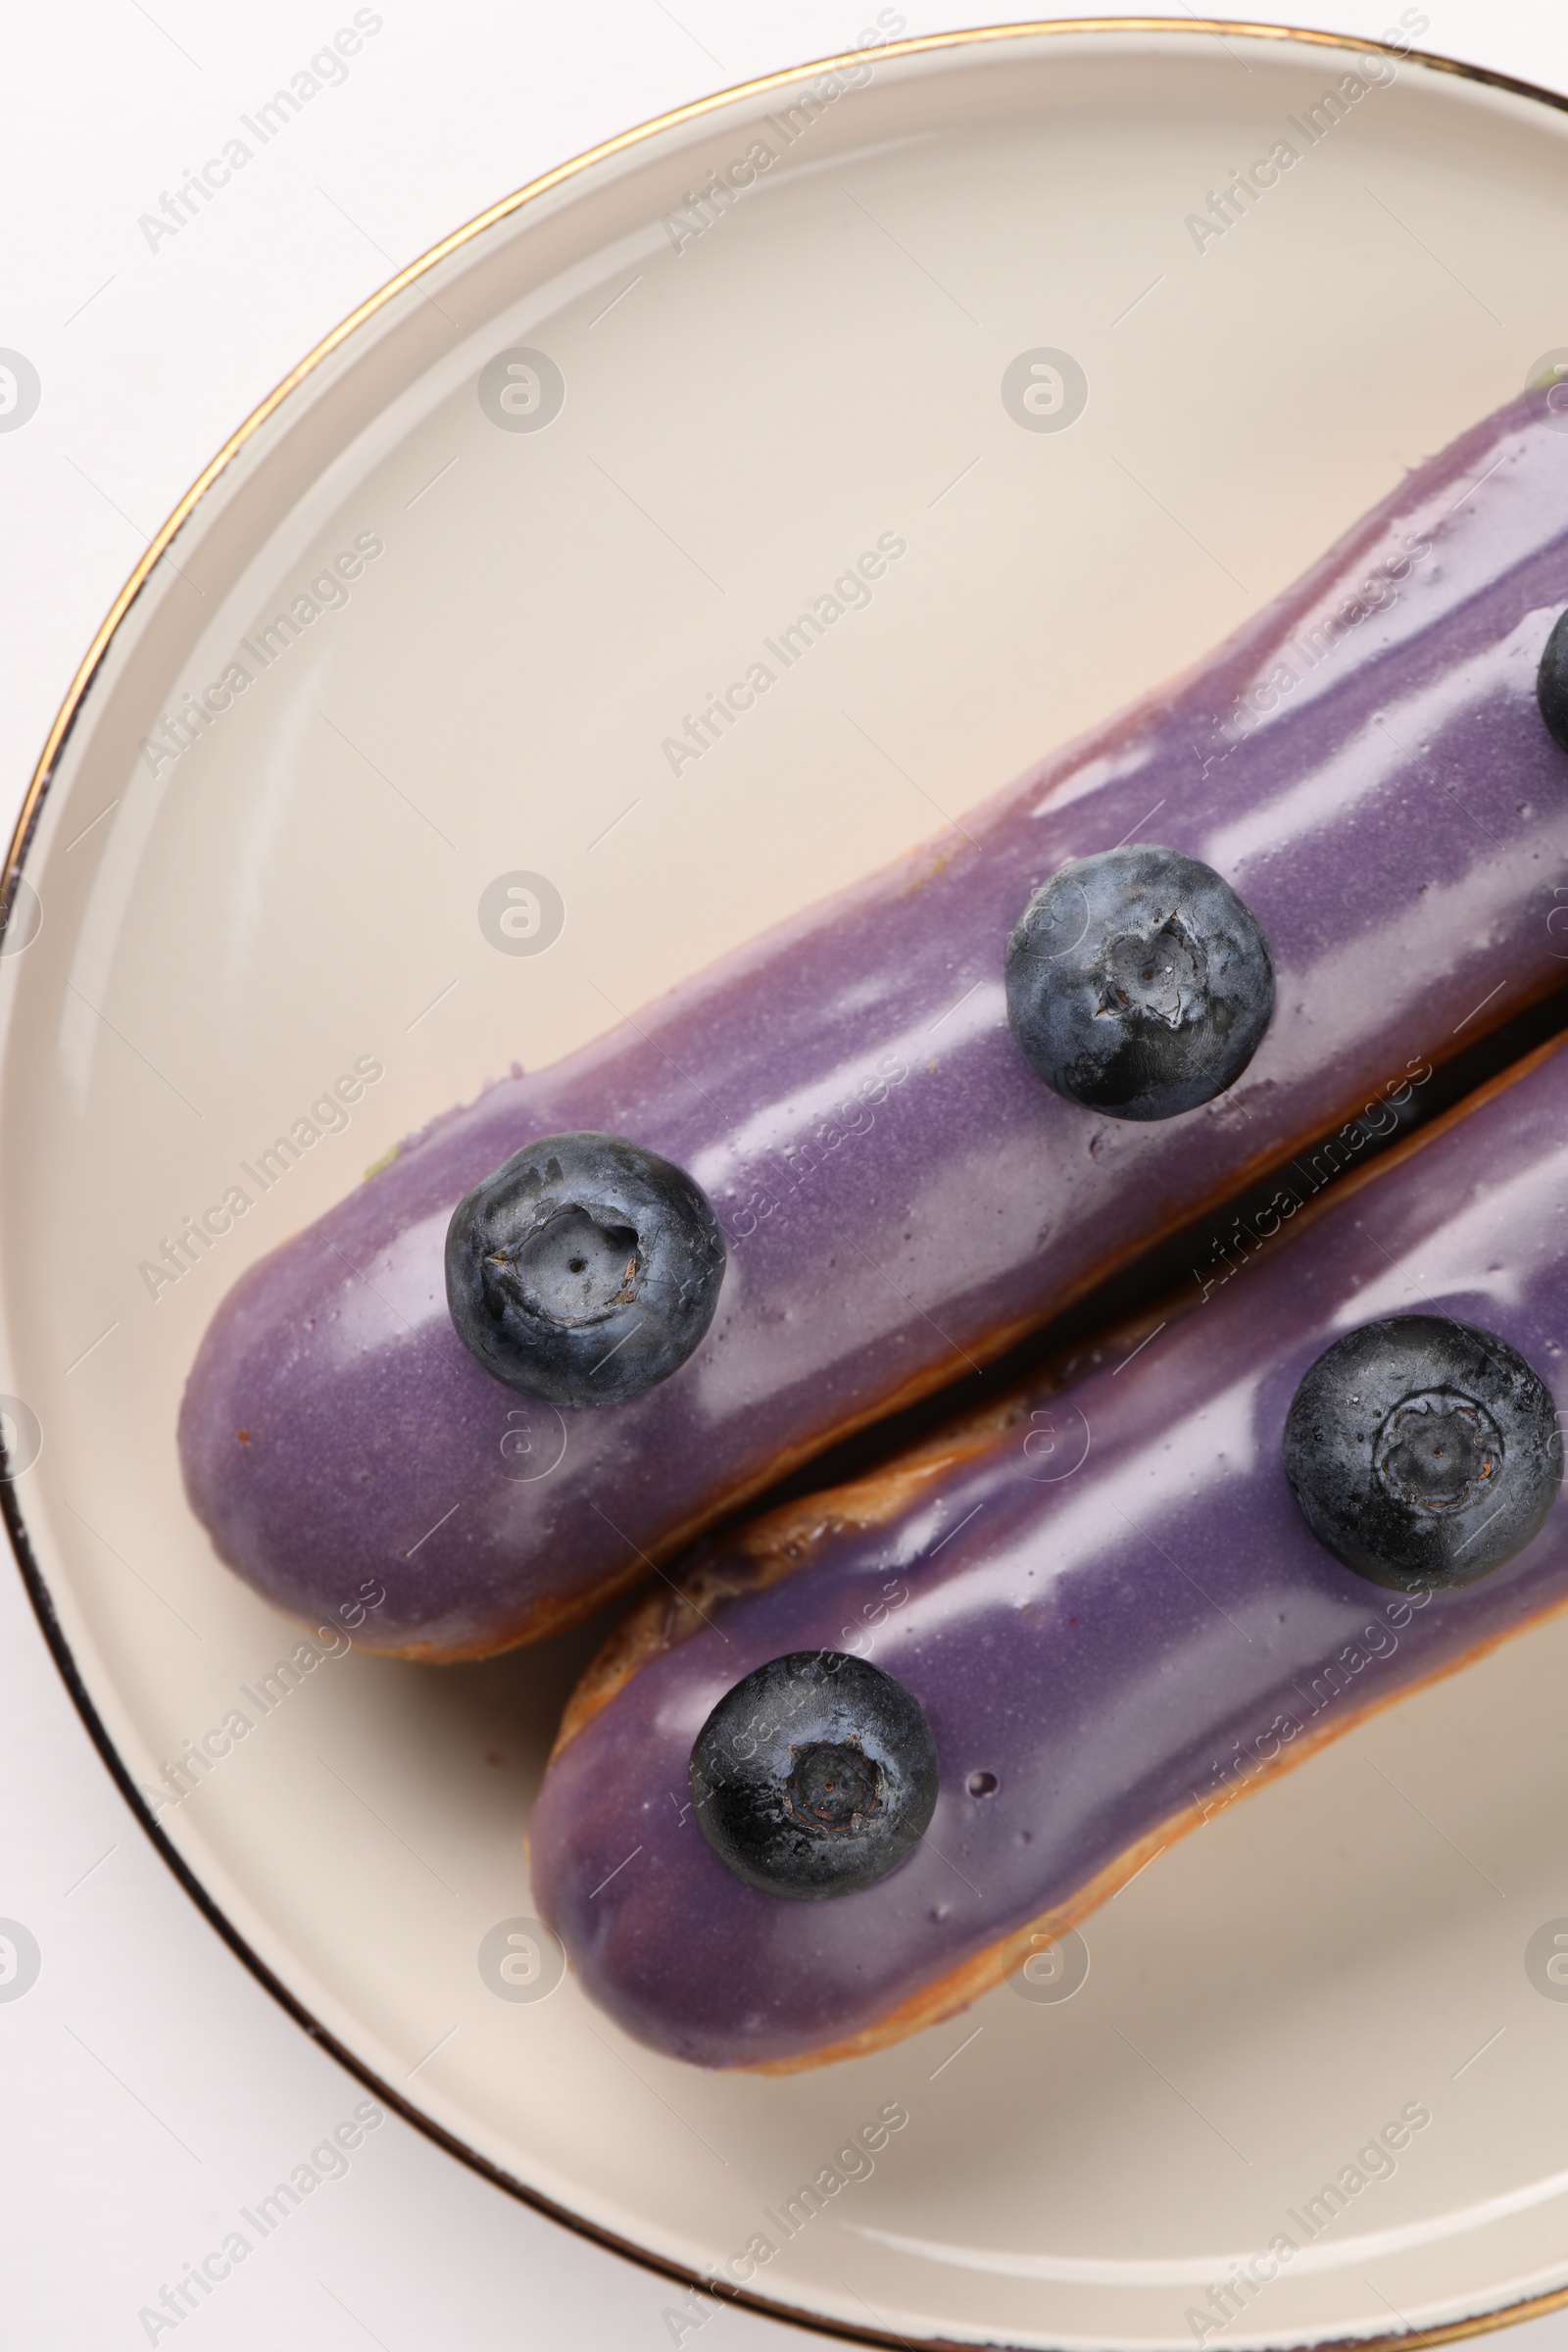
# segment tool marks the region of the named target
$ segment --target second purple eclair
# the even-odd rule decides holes
[[[1568,1400],[1568,1051],[1554,1047],[1352,1181],[1224,1291],[1071,1388],[1035,1387],[853,1486],[786,1505],[699,1554],[679,1595],[653,1592],[615,1634],[574,1695],[529,1826],[534,1895],[587,1991],[633,2037],[706,2067],[788,2071],[870,2051],[958,2011],[1089,1913],[1172,1840],[1373,1713],[1568,1606],[1568,1533],[1558,1409]]]

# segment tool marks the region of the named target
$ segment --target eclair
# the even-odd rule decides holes
[[[1060,1937],[1173,1841],[1375,1713],[1568,1606],[1568,1523],[1561,1497],[1562,1334],[1568,1329],[1568,1053],[1549,1048],[1303,1211],[1223,1292],[1130,1335],[1071,1387],[1048,1380],[967,1419],[858,1483],[785,1505],[700,1551],[674,1592],[656,1590],[622,1623],[571,1700],[529,1828],[534,1896],[588,1994],[639,2042],[704,2067],[788,2071],[868,2052],[954,2014]]]
[[[780,926],[547,1070],[504,1079],[413,1138],[350,1196],[245,1272],[218,1308],[190,1371],[177,1433],[186,1494],[220,1558],[276,1607],[309,1620],[371,1573],[385,1589],[376,1643],[415,1659],[471,1659],[556,1631],[681,1552],[707,1528],[844,1436],[991,1360],[1130,1258],[1560,982],[1562,943],[1551,931],[1566,770],[1536,695],[1538,666],[1568,591],[1568,440],[1522,399],[1429,462],[1213,656],[997,795],[935,843]]]

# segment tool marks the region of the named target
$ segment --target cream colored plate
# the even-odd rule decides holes
[[[775,2239],[733,2273],[763,2300],[849,2329],[1035,2346],[1192,2344],[1298,2343],[1465,2321],[1568,2282],[1568,2007],[1526,1944],[1568,1911],[1568,1627],[1542,1633],[1372,1727],[1156,1862],[1086,1931],[1093,1970],[1067,2002],[995,1993],[963,2020],[865,2062],[782,2081],[703,2077],[627,2045],[567,1981],[531,1999],[523,1833],[555,1710],[586,1643],[447,1673],[352,1655],[323,1659],[265,1714],[253,1694],[298,1638],[219,1567],[181,1499],[172,1440],[179,1388],[206,1320],[243,1267],[342,1196],[392,1142],[512,1062],[545,1063],[720,952],[920,838],[1232,627],[1422,457],[1507,396],[1560,343],[1568,122],[1540,99],[1409,63],[1318,107],[1365,58],[1307,38],[1142,28],[958,37],[880,58],[846,81],[780,78],[619,143],[480,223],[351,325],[230,449],[102,648],[40,802],[25,862],[42,928],[3,964],[3,1377],[16,1444],[42,1443],[11,1493],[81,1700],[201,1897],[260,1966],[391,2096],[530,2195],[667,2265],[696,2271]],[[792,2236],[770,2217],[889,2101],[909,2121]],[[1312,2237],[1291,2221],[1407,2107],[1432,2120]],[[767,648],[877,543],[903,551],[790,666]],[[1302,152],[1221,234],[1188,220],[1281,139]],[[237,1185],[253,1204],[163,1287],[140,1269]],[[1209,2290],[1283,2231],[1302,2249],[1220,2329]],[[547,877],[565,926],[539,954],[500,953],[497,905],[530,942],[517,874]],[[667,747],[756,662],[774,679],[700,758]],[[176,1803],[163,1770],[234,1711],[252,1724]],[[314,1108],[354,1065],[376,1068],[342,1130]],[[246,1169],[287,1133],[307,1147],[265,1194]],[[750,180],[695,232],[698,190]]]

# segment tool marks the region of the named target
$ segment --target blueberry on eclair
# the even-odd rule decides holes
[[[731,1871],[761,1890],[798,1900],[851,1894],[877,1882],[902,1863],[929,1825],[939,1789],[935,1743],[921,1705],[900,1681],[849,1652],[822,1650],[782,1655],[754,1670],[727,1691],[709,1716],[692,1749],[690,1783],[697,1819],[710,1845]]]

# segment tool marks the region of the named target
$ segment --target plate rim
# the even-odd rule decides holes
[[[513,2176],[389,2085],[330,2031],[257,1952],[160,1827],[98,1709],[74,1658],[10,1479],[0,1476],[0,1513],[23,1583],[52,1659],[88,1735],[137,1824],[186,1895],[242,1965],[305,2034],[402,2120],[504,2192],[595,2244],[685,2288],[701,2288],[755,2315],[857,2344],[911,2348],[898,2331],[840,2321],[740,2286],[717,2283],[566,2207]],[[866,51],[853,48],[741,80],[622,130],[543,172],[449,232],[358,304],[293,366],[222,443],[147,544],[88,645],[52,722],[26,788],[0,873],[0,941],[10,921],[44,804],[78,712],[142,587],[201,500],[285,401],[363,326],[427,272],[508,218],[596,166],[731,105],[865,61]],[[1378,56],[1415,64],[1568,113],[1568,95],[1494,69],[1366,36],[1259,21],[1152,15],[1011,21],[887,41],[873,52],[883,62],[1000,42],[1086,34],[1243,36]],[[1423,2328],[1314,2339],[1299,2352],[1415,2352],[1543,2317],[1568,2304],[1568,2283],[1483,2314]],[[927,2336],[924,2352],[976,2352],[972,2342]]]

